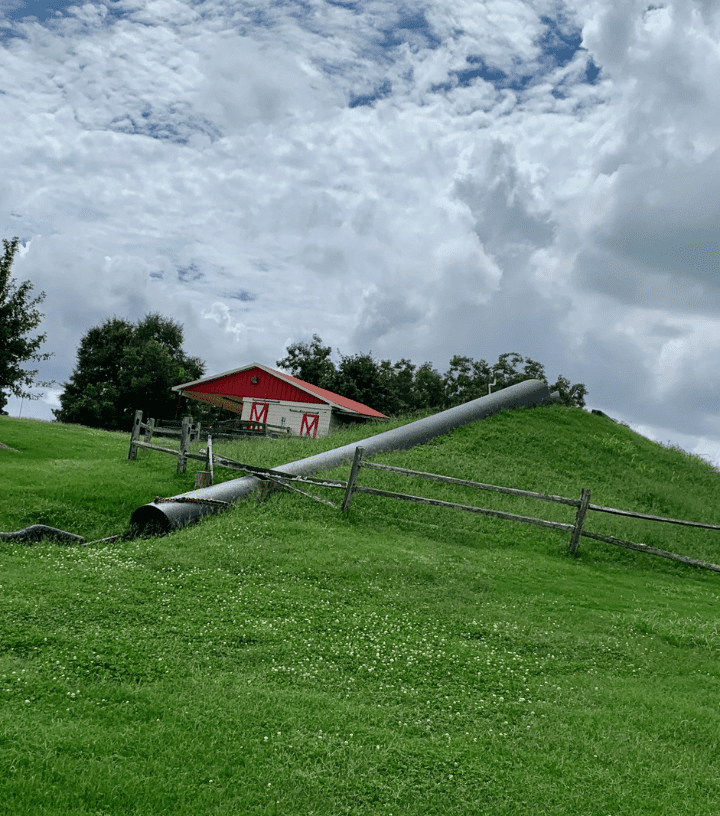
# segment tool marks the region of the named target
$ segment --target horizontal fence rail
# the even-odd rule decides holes
[[[641,513],[602,506],[590,504],[587,509],[595,511],[618,515],[662,522],[706,529],[720,530],[720,526],[704,523],[678,519],[662,516]]]
[[[180,432],[179,448],[174,449],[152,444],[152,437],[156,430],[155,420],[151,418],[144,424],[142,420],[142,411],[138,410],[135,414],[128,455],[128,460],[136,460],[138,447],[149,448],[177,456],[177,472],[182,474],[186,472],[187,458],[196,458],[189,453],[189,446],[192,440],[199,438],[199,423],[195,426],[190,417],[184,418],[181,425]],[[144,438],[141,442],[139,438],[142,431],[144,431]]]
[[[587,511],[594,511],[647,520],[720,531],[720,525],[716,525],[624,510],[590,503],[591,491],[583,488],[579,499],[489,484],[364,461],[362,447],[356,448],[348,481],[293,475],[274,469],[256,467],[212,452],[212,438],[208,436],[208,449],[202,454],[184,453],[185,458],[204,462],[212,484],[212,465],[243,472],[256,477],[260,482],[260,495],[264,498],[278,488],[299,493],[337,510],[335,503],[302,490],[298,485],[311,485],[344,490],[344,498],[340,508],[343,513],[351,508],[353,495],[357,493],[463,511],[570,533],[569,552],[577,555],[579,540],[583,537],[680,562],[720,573],[720,566],[646,545],[588,531],[584,527]],[[576,518],[573,524],[558,522],[491,509],[434,499],[359,485],[357,479],[361,468],[389,472],[437,482],[561,504],[576,508]],[[157,446],[136,440],[130,446],[147,447],[179,456],[178,450]],[[156,502],[165,501],[157,496]]]
[[[519,522],[570,533],[569,551],[573,554],[577,553],[579,538],[584,537],[681,562],[690,565],[720,572],[720,566],[660,549],[652,546],[594,533],[584,529],[584,523],[587,511],[591,510],[655,521],[682,524],[695,527],[719,530],[720,526],[647,514],[590,504],[590,490],[582,489],[580,499],[575,499],[537,492],[486,484],[452,477],[363,461],[363,451],[360,446],[356,451],[348,482],[299,476],[292,476],[281,471],[255,467],[216,455],[213,459],[217,464],[257,476],[278,487],[297,492],[335,508],[334,503],[303,491],[290,483],[303,483],[345,490],[345,497],[340,509],[345,512],[350,508],[353,494],[357,493],[459,510],[506,520]],[[578,508],[574,524],[563,523],[486,508],[449,502],[358,485],[357,478],[360,468],[365,468],[395,473],[448,484],[452,484],[527,498],[558,503]],[[262,494],[267,495],[269,491],[266,486]]]
[[[559,530],[570,531],[574,530],[574,525],[531,517],[522,516],[502,511],[448,502],[439,500],[355,485],[352,493],[361,493],[434,506],[457,509],[507,520],[518,521]]]
[[[294,483],[314,485],[345,490],[347,482],[325,479],[320,479],[299,475],[293,475],[277,470],[252,466],[217,454],[212,454],[211,437],[208,442],[208,450],[205,455],[189,454],[190,458],[208,462],[207,467],[209,471],[214,464],[227,469],[243,472],[258,477],[260,484],[260,492],[261,498],[266,498],[273,489],[281,488],[294,492],[300,493],[316,501],[330,506],[337,510],[337,505],[328,500],[306,492],[296,487]],[[160,497],[156,497],[155,504],[166,500]]]
[[[673,553],[645,544],[626,541],[615,537],[598,534],[583,530],[582,535],[588,538],[593,539],[625,548],[657,556],[713,571],[720,572],[720,566],[699,560]]]
[[[580,499],[575,499],[536,492],[487,484],[363,461],[363,451],[360,446],[356,451],[342,507],[343,513],[351,507],[353,493],[362,493],[430,505],[458,509],[469,512],[570,532],[569,552],[577,554],[580,537],[584,537],[649,554],[655,555],[713,571],[720,572],[720,565],[710,563],[666,551],[652,546],[594,533],[584,529],[585,518],[588,511],[604,512],[621,516],[707,529],[720,530],[720,526],[590,504],[591,490],[582,489]],[[361,486],[356,483],[360,468],[392,472],[423,479],[539,500],[560,503],[577,508],[575,524],[566,524],[484,508],[447,502]]]
[[[428,473],[363,461],[360,467],[399,473],[404,475],[413,476],[429,480],[509,494],[518,496],[531,498],[573,506],[579,506],[579,500],[530,491],[492,485],[440,475]]]
[[[146,448],[178,456],[177,473],[186,473],[187,459],[208,460],[208,456],[189,453],[189,447],[192,442],[199,441],[201,433],[201,422],[195,422],[188,416],[179,423],[170,421],[165,425],[159,425],[153,417],[144,422],[142,420],[143,412],[139,409],[135,414],[131,436],[128,460],[136,460],[138,448]],[[229,439],[241,439],[250,436],[275,436],[290,435],[290,428],[255,422],[233,420],[235,431],[228,433],[230,426],[223,426],[219,433],[211,434],[214,426],[207,426],[203,429],[209,440],[214,436]],[[179,437],[179,448],[172,448],[152,443],[152,438],[157,435]],[[207,486],[207,482],[212,483],[212,478],[197,479],[204,484],[196,486]],[[207,473],[212,470],[210,461]]]

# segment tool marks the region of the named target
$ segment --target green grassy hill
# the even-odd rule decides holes
[[[358,495],[348,516],[295,494],[279,494],[264,503],[245,501],[229,512],[162,538],[69,547],[0,543],[0,814],[539,814],[715,814],[720,796],[720,668],[720,575],[581,538],[579,558],[567,556],[567,534],[465,513]],[[720,474],[698,459],[660,446],[603,417],[557,406],[500,413],[411,451],[388,453],[375,461],[491,483],[575,497],[589,487],[593,503],[720,524],[716,498]],[[135,506],[192,488],[194,475],[177,476],[172,457],[142,450],[136,463],[126,461],[129,436],[69,426],[0,417],[0,441],[19,451],[0,450],[0,530],[41,522],[95,539],[124,531]],[[720,562],[720,533],[588,513],[587,528],[716,563]],[[360,483],[571,523],[574,509],[362,470]],[[274,466],[353,440],[351,431],[325,440],[266,440],[237,444],[220,452],[255,465]],[[346,479],[349,467],[331,474]]]

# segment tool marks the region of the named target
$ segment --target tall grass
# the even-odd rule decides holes
[[[347,517],[295,494],[280,494],[261,504],[254,501],[163,538],[79,547],[0,544],[0,812],[16,814],[592,814],[713,814],[719,797],[718,575],[582,539],[579,559],[568,558],[566,534],[456,512],[357,495]],[[411,451],[390,453],[377,459],[419,470],[573,496],[588,486],[595,502],[717,523],[718,474],[702,461],[653,444],[623,427],[580,411],[552,408],[502,413]],[[177,477],[173,458],[145,450],[134,464],[126,461],[128,437],[51,424],[1,419],[0,440],[24,453],[0,452],[0,529],[15,529],[19,502],[29,524],[41,510],[46,523],[93,535],[122,530],[133,508],[160,493],[170,495],[191,488],[193,476]],[[720,539],[707,532],[636,522],[589,514],[588,529],[621,523],[623,536],[717,561]],[[456,489],[365,470],[360,482],[540,515],[573,516],[568,508]],[[253,441],[224,450],[233,458],[271,467],[351,440]],[[65,508],[62,524],[47,508]]]

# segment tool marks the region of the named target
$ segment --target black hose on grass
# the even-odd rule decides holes
[[[53,539],[60,543],[73,544],[73,543],[85,545],[87,544],[86,540],[81,536],[74,534],[43,524],[35,524],[15,532],[0,532],[0,541],[16,541],[31,544],[46,539]]]
[[[138,537],[138,532],[132,528],[121,534],[114,535],[90,542],[86,541],[84,537],[43,524],[36,524],[15,532],[0,532],[0,542],[5,541],[31,544],[51,539],[57,543],[74,544],[85,546],[119,540],[129,540]]]

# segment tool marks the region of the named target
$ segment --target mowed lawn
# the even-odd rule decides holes
[[[542,814],[716,814],[720,800],[720,575],[582,538],[577,559],[567,555],[567,534],[450,510],[357,495],[347,516],[297,494],[276,494],[263,504],[251,499],[220,515],[163,537],[76,546],[0,543],[0,813],[17,814]],[[720,474],[697,458],[664,448],[603,417],[554,406],[504,412],[415,449],[376,457],[387,464],[577,498],[586,487],[597,504],[720,524],[717,502]],[[0,417],[0,441],[19,451],[0,450],[0,530],[41,522],[95,539],[124,532],[133,509],[148,501],[191,489],[195,474],[176,475],[173,457],[147,450],[127,462],[129,435]],[[587,528],[719,564],[720,533],[588,513]],[[360,483],[572,523],[574,509],[362,470]],[[252,441],[219,451],[253,465],[276,466],[352,440],[347,431],[338,439]],[[341,494],[318,488],[317,494],[339,502]],[[385,426],[354,430],[355,440]],[[349,466],[331,474],[346,479]]]

